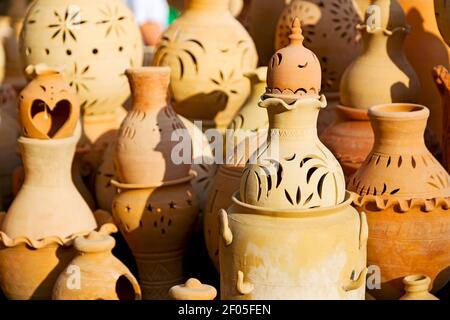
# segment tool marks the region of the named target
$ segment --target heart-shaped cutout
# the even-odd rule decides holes
[[[39,99],[33,101],[32,106],[30,110],[31,116],[32,121],[37,130],[51,138],[55,136],[69,119],[71,112],[71,103],[67,100],[62,100],[57,103],[52,110],[47,104],[47,103]]]

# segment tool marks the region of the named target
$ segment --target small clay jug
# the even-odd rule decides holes
[[[433,295],[429,292],[431,280],[428,276],[422,275],[411,275],[403,278],[404,289],[406,293],[399,300],[440,300]]]
[[[255,46],[251,38],[244,28],[232,15],[229,10],[229,0],[190,0],[187,9],[182,14],[165,32],[155,54],[154,65],[161,66],[170,66],[172,70],[171,81],[171,89],[174,109],[179,114],[191,120],[202,120],[204,129],[217,127],[222,130],[226,129],[247,98],[250,92],[250,80],[243,76],[245,72],[253,70],[257,67],[257,55]]]
[[[109,235],[94,231],[84,237],[79,237],[75,239],[74,246],[78,253],[76,257],[69,263],[67,267],[60,275],[56,282],[53,292],[52,300],[141,300],[141,291],[137,281],[125,265],[116,258],[111,251],[115,245],[115,239]]]
[[[214,300],[217,295],[217,290],[213,287],[209,285],[202,284],[199,280],[191,278],[186,283],[181,285],[177,285],[171,288],[169,294],[174,300],[198,300],[196,301],[203,300]]]
[[[358,195],[354,200],[354,204],[358,211],[366,213],[369,226],[368,253],[368,264],[378,266],[381,271],[381,289],[370,291],[376,299],[398,299],[402,293],[402,278],[411,274],[426,274],[431,278],[434,292],[444,287],[450,279],[450,275],[446,271],[450,262],[450,242],[447,235],[450,230],[450,222],[448,215],[450,204],[450,177],[446,171],[425,147],[424,133],[430,110],[423,106],[412,104],[389,104],[371,107],[368,112],[375,135],[375,141],[372,151],[359,169],[349,180],[348,189]]]

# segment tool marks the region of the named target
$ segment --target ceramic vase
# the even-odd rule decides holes
[[[409,0],[400,0],[399,2],[406,13],[407,21],[411,26],[411,31],[406,38],[405,43],[405,52],[408,59],[415,70],[419,78],[422,90],[421,99],[417,102],[427,106],[430,110],[429,126],[440,136],[442,135],[442,122],[443,112],[439,94],[432,77],[430,76],[430,72],[436,65],[444,65],[448,67],[450,62],[450,48],[447,46],[439,32],[434,9],[433,1]]]
[[[74,246],[78,253],[59,276],[55,284],[52,297],[53,300],[140,300],[141,296],[141,291],[138,283],[127,267],[114,256],[111,251],[115,245],[115,241],[112,236],[93,231],[88,235],[84,237],[79,237],[75,239]],[[76,271],[78,278],[73,277]]]
[[[173,300],[194,300],[198,301],[203,300],[214,300],[217,295],[217,290],[213,287],[208,285],[202,284],[199,280],[191,278],[184,284],[175,286],[171,288],[169,293]]]
[[[405,293],[399,300],[440,300],[433,295],[429,291],[431,280],[429,277],[421,275],[412,275],[404,278],[403,281]]]
[[[261,146],[247,163],[241,180],[240,189],[232,198],[233,204],[227,211],[220,210],[220,240],[219,257],[221,276],[221,298],[225,300],[296,299],[364,299],[365,290],[367,225],[364,214],[360,214],[350,206],[352,200],[350,194],[345,192],[344,176],[338,162],[318,139],[316,126],[319,110],[326,106],[325,97],[320,95],[321,79],[320,62],[311,51],[303,47],[299,20],[295,18],[290,37],[291,44],[275,53],[269,66],[266,93],[262,96],[259,106],[268,110],[270,132],[265,145]],[[272,234],[269,242],[266,234]]]
[[[449,46],[450,44],[450,26],[449,22],[450,14],[450,9],[447,5],[446,1],[444,0],[434,0],[434,6],[436,19],[438,26],[438,28],[443,38],[446,42]]]
[[[409,29],[404,12],[396,0],[377,0],[368,8],[366,13],[365,24],[358,27],[362,32],[363,53],[353,61],[343,74],[340,87],[340,106],[336,109],[339,114],[338,120],[321,134],[321,139],[334,154],[338,155],[338,159],[343,167],[347,177],[354,173],[366,157],[373,143],[373,135],[367,117],[367,109],[376,104],[396,102],[418,102],[420,95],[420,82],[416,74],[406,58],[403,48],[404,41]],[[370,87],[362,84],[371,83]],[[354,129],[358,134],[353,134]]]
[[[426,148],[424,141],[424,133],[430,110],[423,106],[412,104],[386,104],[372,107],[368,112],[375,135],[374,147],[364,163],[349,181],[348,189],[360,195],[353,202],[360,212],[366,212],[369,226],[368,255],[368,264],[379,266],[381,273],[381,290],[372,290],[371,294],[378,299],[398,299],[402,293],[402,278],[408,275],[418,273],[429,276],[433,282],[433,290],[439,290],[450,280],[450,274],[448,268],[450,261],[449,249],[450,243],[449,237],[450,223],[448,216],[450,188],[450,176]]]
[[[144,299],[166,299],[171,287],[183,281],[183,256],[199,212],[198,202],[194,191],[190,183],[193,177],[190,164],[175,164],[171,157],[177,142],[171,141],[172,134],[178,129],[189,138],[188,132],[180,119],[173,110],[168,100],[168,89],[170,78],[170,69],[166,67],[149,67],[127,71],[132,90],[133,108],[124,121],[119,132],[115,153],[116,176],[120,182],[112,182],[119,190],[113,201],[113,216],[132,251],[136,260]]]
[[[443,154],[442,158],[442,162],[447,171],[450,172],[450,111],[450,74],[447,68],[441,65],[438,65],[433,70],[433,76],[435,80],[437,88],[438,88],[441,96],[442,102],[443,115],[442,122],[443,127],[442,134],[442,150]]]
[[[228,9],[228,0],[191,0],[187,9],[165,32],[155,54],[154,65],[160,66],[164,65],[172,67],[171,88],[174,109],[177,113],[191,120],[203,120],[203,129],[214,128],[225,129],[242,106],[250,93],[250,81],[243,74],[254,69],[257,64],[257,55],[253,41],[243,27],[233,18]],[[209,30],[215,30],[214,34]]]
[[[0,209],[2,207],[1,203],[3,203],[3,207],[6,209],[13,200],[12,185],[12,174],[14,170],[20,163],[20,159],[17,153],[17,140],[20,134],[20,126],[18,125],[17,116],[14,116],[16,109],[17,101],[17,96],[13,88],[9,85],[3,85],[0,89],[0,134],[1,138],[0,143]]]

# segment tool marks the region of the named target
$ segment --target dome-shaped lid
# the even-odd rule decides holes
[[[296,99],[308,97],[319,98],[321,83],[321,68],[319,60],[313,52],[303,46],[303,37],[299,18],[295,18],[292,25],[292,32],[289,37],[290,43],[288,46],[276,52],[270,61],[268,69],[266,96],[289,99]]]
[[[177,300],[214,300],[217,294],[217,290],[213,287],[209,285],[202,284],[198,279],[191,278],[184,284],[175,286],[170,289],[169,293],[171,297]]]

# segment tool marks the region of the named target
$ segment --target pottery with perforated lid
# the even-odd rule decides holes
[[[176,300],[213,300],[217,295],[217,290],[213,287],[209,285],[203,284],[197,279],[191,278],[184,284],[175,286],[171,288],[169,293],[172,298]]]
[[[257,206],[281,209],[308,208],[337,205],[343,201],[345,196],[345,182],[342,169],[333,155],[321,142],[317,136],[317,119],[320,110],[326,107],[326,100],[324,96],[320,96],[320,83],[321,79],[320,64],[313,52],[303,47],[300,23],[297,17],[293,22],[292,27],[291,44],[275,53],[268,70],[266,93],[262,96],[259,107],[267,109],[269,120],[268,144],[260,147],[256,152],[256,160],[247,164],[244,170],[240,188],[240,196],[243,202]],[[294,88],[311,88],[306,90]]]
[[[75,248],[78,252],[77,256],[72,260],[58,278],[53,289],[52,299],[57,300],[141,300],[141,291],[138,282],[126,266],[113,255],[111,251],[115,245],[115,241],[113,237],[107,234],[94,231],[84,237],[79,237],[75,239],[74,244]],[[73,271],[71,270],[78,270],[80,277],[79,287],[75,289],[67,285],[70,281]]]
[[[302,46],[299,19],[294,19],[292,26],[291,45],[273,55],[274,66],[269,66],[268,77],[268,88],[258,105],[267,110],[269,121],[269,130],[266,141],[248,158],[240,182],[240,190],[235,192],[231,198],[231,206],[226,210],[220,209],[215,214],[219,219],[219,255],[212,259],[219,262],[221,282],[221,299],[227,300],[344,299],[363,299],[365,290],[367,225],[364,213],[360,214],[351,206],[352,197],[345,189],[344,174],[333,154],[317,138],[317,118],[320,110],[326,107],[326,99],[320,92],[320,63],[314,59],[313,53]],[[310,93],[287,89],[274,93],[270,86],[284,87],[315,87]],[[215,244],[212,236],[208,248],[210,253]],[[290,69],[297,77],[285,76]],[[298,68],[299,61],[305,64],[304,68]]]
[[[292,24],[291,35],[289,36],[290,42],[288,46],[277,51],[269,63],[268,70],[266,96],[271,97],[277,97],[287,99],[295,99],[309,97],[318,98],[321,88],[321,70],[320,63],[316,55],[310,50],[303,46],[303,42],[304,38],[301,31],[300,22],[297,17]]]
[[[163,35],[155,53],[153,64],[160,66],[168,66],[172,67],[171,82],[171,89],[174,109],[179,114],[191,120],[202,120],[204,129],[215,127],[225,130],[244,103],[250,92],[250,80],[244,76],[245,72],[253,70],[257,67],[257,53],[253,41],[245,29],[232,15],[229,10],[229,0],[191,0],[183,14],[170,25]]]
[[[19,95],[19,116],[22,127],[22,134],[24,137],[40,139],[56,139],[67,138],[73,135],[80,115],[80,109],[78,97],[75,91],[65,79],[62,73],[45,65],[28,66],[27,72],[35,77]]]

